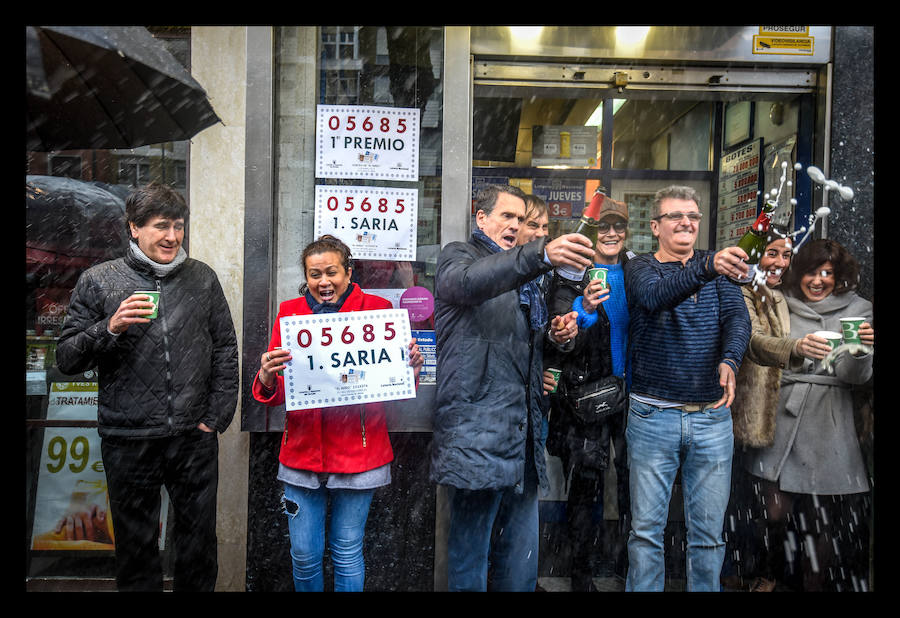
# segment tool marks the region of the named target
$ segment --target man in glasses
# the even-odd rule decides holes
[[[750,337],[751,325],[740,288],[725,277],[746,274],[745,253],[735,246],[716,251],[694,249],[701,219],[699,194],[690,187],[671,186],[656,192],[650,229],[659,242],[658,251],[629,260],[625,267],[626,294],[629,306],[633,374],[626,434],[628,452],[632,518],[628,544],[629,568],[626,580],[626,591],[664,590],[664,534],[672,488],[677,472],[681,472],[687,539],[687,591],[718,591],[720,573],[724,557],[723,521],[730,491],[733,439],[730,407],[734,396],[735,378]]]

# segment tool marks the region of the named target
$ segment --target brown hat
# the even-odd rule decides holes
[[[597,219],[600,220],[609,215],[614,215],[628,221],[628,208],[626,203],[618,201],[606,196],[603,200]]]

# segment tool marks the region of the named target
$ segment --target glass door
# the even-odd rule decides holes
[[[657,242],[649,229],[654,192],[669,185],[689,185],[700,193],[703,218],[696,249],[713,249],[735,243],[762,206],[762,194],[777,179],[771,169],[774,161],[810,162],[815,96],[807,89],[748,88],[745,92],[720,92],[713,87],[715,70],[687,69],[693,76],[656,83],[654,87],[632,88],[627,74],[636,74],[632,66],[606,67],[493,57],[481,59],[476,56],[473,63],[472,145],[472,196],[485,184],[513,184],[548,203],[551,238],[573,230],[596,189],[628,205],[629,217],[626,247],[637,254],[657,251]],[[566,577],[568,567],[564,542],[568,483],[558,458],[547,456],[551,489],[541,494],[541,578]],[[618,527],[620,494],[613,450],[593,516],[601,525],[595,553],[595,575],[611,578],[619,574],[626,531]],[[682,522],[680,488],[676,484],[669,521]],[[807,208],[802,181],[795,184],[798,222]],[[682,527],[675,525],[667,534],[676,544]],[[638,75],[649,82],[655,70],[649,68]]]

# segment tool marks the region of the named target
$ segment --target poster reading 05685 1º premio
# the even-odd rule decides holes
[[[400,108],[348,105],[318,105],[316,123],[316,178],[325,178],[412,181],[418,180],[420,110],[416,108]]]

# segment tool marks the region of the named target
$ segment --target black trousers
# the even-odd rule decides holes
[[[105,438],[101,441],[102,458],[107,477],[109,498],[115,536],[116,572],[117,586],[120,591],[163,591],[163,571],[159,548],[161,487],[165,486],[172,503],[174,518],[171,522],[174,554],[174,591],[213,591],[217,574],[216,506],[218,471],[218,434],[194,430],[171,437],[146,439]]]

